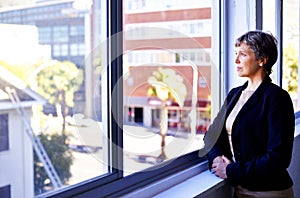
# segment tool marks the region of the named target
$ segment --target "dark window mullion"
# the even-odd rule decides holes
[[[277,77],[278,75],[278,80],[279,86],[283,87],[282,86],[282,66],[283,48],[283,0],[276,0],[275,3],[276,21],[276,32],[278,43],[278,72]]]
[[[112,168],[118,172],[120,178],[123,176],[123,129],[123,87],[122,76],[123,74],[122,69],[123,40],[122,32],[123,26],[123,11],[122,13],[123,4],[122,6],[123,1],[117,0],[111,0],[110,11],[110,36],[111,46],[110,50],[111,56],[111,61],[109,66],[110,70],[110,78],[111,88],[110,92],[111,96],[111,126],[111,130],[112,138],[111,136],[112,144]]]

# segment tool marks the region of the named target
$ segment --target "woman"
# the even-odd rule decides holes
[[[229,93],[223,106],[204,137],[205,144],[214,144],[207,155],[210,168],[215,175],[221,178],[226,179],[235,187],[235,197],[293,197],[292,180],[287,170],[291,160],[294,135],[294,113],[292,101],[288,93],[278,86],[272,83],[269,76],[276,61],[278,56],[277,47],[277,40],[270,34],[259,31],[251,31],[246,33],[237,39],[235,44],[236,50],[236,58],[235,60],[237,72],[240,77],[246,77],[247,81],[241,86],[232,89]],[[212,143],[214,138],[217,143]]]

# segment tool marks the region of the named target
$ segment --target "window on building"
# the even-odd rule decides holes
[[[9,126],[8,122],[9,122],[8,118],[8,114],[0,114],[0,152],[3,151],[5,151],[9,149]]]
[[[70,35],[73,36],[80,36],[84,35],[84,26],[80,25],[76,25],[78,26],[71,26],[70,29]]]
[[[70,52],[71,56],[78,56],[82,55],[81,56],[85,55],[85,45],[82,43],[73,43],[75,44],[71,44],[70,47]]]
[[[51,27],[40,27],[38,28],[39,36],[39,42],[42,44],[49,44],[51,41]]]
[[[191,20],[189,18],[178,21],[179,20],[161,21],[157,21],[155,20],[151,21],[147,21],[147,24],[140,23],[136,23],[126,24],[125,30],[129,30],[125,32],[126,40],[132,40],[149,39],[149,35],[152,38],[156,38],[159,39],[162,35],[160,34],[150,35],[150,33],[146,31],[147,29],[141,27],[150,27],[161,28],[161,31],[165,32],[166,36],[173,38],[192,37],[196,38],[199,37],[209,37],[211,34],[211,19],[206,18],[210,14],[207,8],[201,8],[203,12],[208,12],[205,17],[200,19],[198,18]]]
[[[161,50],[155,50],[157,49],[149,50],[150,49],[144,50],[138,50],[130,51],[130,53],[124,55],[125,62],[133,66],[135,66],[147,64],[151,63],[152,64],[160,64],[160,63],[172,65],[172,66],[186,64],[186,62],[191,61],[197,65],[206,66],[210,65],[211,63],[210,56],[210,49],[205,48],[207,49],[202,48],[204,49],[183,49]]]
[[[69,35],[68,30],[68,26],[64,25],[65,26],[54,26],[53,29],[53,41],[56,42],[67,42],[69,41],[68,36]]]
[[[69,55],[69,48],[68,44],[54,44],[53,47],[53,56],[56,57],[64,57]],[[74,54],[77,55],[77,54],[78,53]]]

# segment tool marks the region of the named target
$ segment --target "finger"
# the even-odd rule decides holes
[[[217,156],[219,157],[214,158],[213,162],[216,163],[221,162],[222,161],[222,157],[221,156]]]
[[[232,162],[227,158],[228,157],[222,156],[222,158],[224,161],[224,162],[228,164]]]
[[[216,168],[217,167],[219,163],[213,163],[212,166],[212,168]]]

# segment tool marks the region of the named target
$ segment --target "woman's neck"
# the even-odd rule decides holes
[[[260,75],[262,76],[257,76],[253,78],[249,78],[248,80],[248,84],[245,90],[248,91],[255,91],[259,86],[266,76],[267,75]]]

